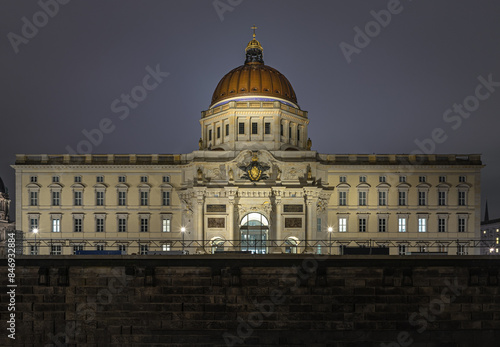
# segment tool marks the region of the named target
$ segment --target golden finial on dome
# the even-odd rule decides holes
[[[256,36],[255,32],[257,28],[255,25],[250,28],[253,30],[253,38],[248,44],[245,51],[247,51],[250,49],[258,49],[262,51],[263,51],[263,49],[259,41],[257,39],[256,41]]]

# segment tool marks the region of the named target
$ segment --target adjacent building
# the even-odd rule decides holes
[[[480,226],[480,171],[483,166],[480,155],[322,154],[313,150],[308,134],[309,114],[299,106],[293,87],[286,77],[277,70],[264,64],[262,47],[254,36],[246,48],[245,63],[227,73],[216,86],[209,108],[200,114],[201,135],[197,150],[187,154],[89,154],[75,155],[19,154],[13,167],[16,172],[16,227],[25,233],[25,252],[29,254],[72,254],[79,250],[121,250],[129,254],[187,249],[191,252],[248,251],[256,253],[283,253],[310,252],[340,254],[347,247],[388,247],[390,254],[406,254],[410,252],[437,252],[449,254],[465,254],[474,252],[469,241],[478,237]]]

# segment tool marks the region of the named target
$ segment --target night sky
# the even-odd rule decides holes
[[[500,171],[500,36],[500,3],[496,1],[462,1],[402,0],[398,6],[394,0],[370,1],[213,0],[169,1],[162,0],[60,1],[68,4],[47,7],[52,17],[37,13],[43,9],[37,1],[5,1],[0,2],[0,91],[1,137],[0,175],[14,198],[14,162],[16,153],[68,154],[68,146],[75,150],[84,137],[82,131],[97,128],[104,118],[111,119],[113,131],[103,136],[102,143],[92,146],[89,153],[188,153],[198,148],[200,111],[207,109],[214,89],[225,73],[243,63],[246,44],[251,40],[251,25],[258,25],[257,38],[264,48],[264,62],[286,75],[295,89],[300,107],[310,113],[309,135],[315,150],[321,153],[409,153],[419,149],[415,141],[430,138],[437,127],[443,129],[446,139],[426,148],[429,153],[478,153],[483,155],[482,200],[488,199],[490,218],[500,218],[500,184],[497,178]],[[148,68],[169,74],[128,113],[112,111],[111,105],[122,106],[121,96],[141,84]],[[480,88],[480,101],[475,95],[481,78],[489,86]],[[371,37],[356,36],[359,31],[369,30]],[[34,32],[25,21],[39,23]],[[459,108],[466,100],[471,111]],[[370,23],[377,17],[384,25]],[[343,54],[340,44],[351,54]],[[51,5],[55,0],[41,0]]]

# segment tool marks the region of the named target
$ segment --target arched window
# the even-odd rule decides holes
[[[260,213],[253,212],[248,214],[243,217],[240,223],[241,241],[241,251],[251,251],[252,253],[263,254],[267,253],[267,241],[269,229],[269,222],[267,218]]]

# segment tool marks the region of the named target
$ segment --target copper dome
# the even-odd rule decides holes
[[[262,57],[263,50],[258,41],[254,38],[248,45],[246,49],[246,59],[245,64],[234,69],[227,73],[219,82],[212,96],[211,107],[223,100],[243,96],[276,98],[285,100],[297,105],[297,99],[291,84],[285,76],[275,69],[264,64]]]

